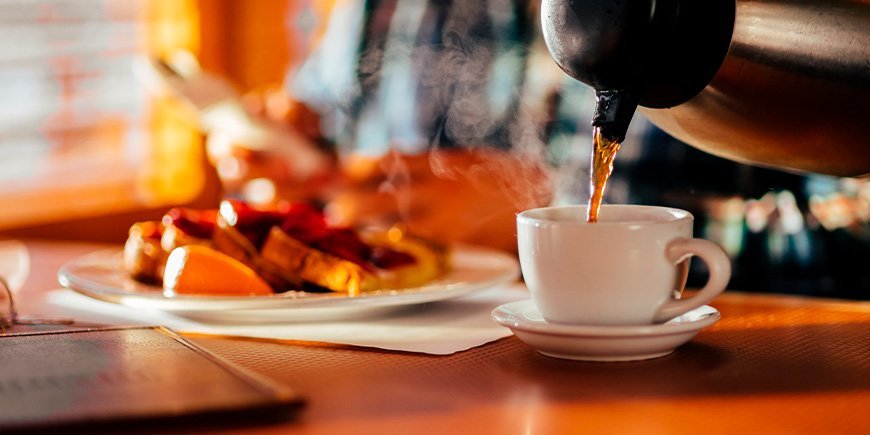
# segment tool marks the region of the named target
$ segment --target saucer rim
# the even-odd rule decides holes
[[[658,336],[683,334],[693,331],[698,331],[714,324],[720,320],[721,314],[717,309],[709,305],[703,305],[688,312],[686,314],[702,309],[710,311],[707,315],[696,320],[676,323],[671,321],[661,324],[637,325],[580,325],[551,323],[546,321],[540,322],[532,320],[524,320],[519,316],[520,312],[530,309],[538,310],[532,299],[524,299],[503,304],[493,310],[491,316],[496,322],[513,330],[518,330],[531,333],[575,337],[631,337]]]

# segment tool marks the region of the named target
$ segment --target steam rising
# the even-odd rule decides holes
[[[431,2],[397,1],[394,8],[377,6],[366,9],[356,1],[335,11],[322,47],[300,68],[292,83],[292,94],[324,112],[327,129],[344,151],[373,156],[383,155],[392,149],[406,154],[416,154],[429,150],[465,149],[481,155],[471,167],[458,170],[437,152],[430,153],[430,168],[436,176],[483,186],[485,177],[500,176],[498,183],[519,208],[535,205],[551,190],[542,127],[535,122],[537,106],[524,103],[533,85],[525,82],[529,66],[529,47],[535,34],[535,11],[507,0],[467,2]],[[402,185],[410,182],[411,173],[396,160],[383,168],[390,172],[383,189],[396,192],[399,203],[408,201],[401,198]],[[485,157],[495,149],[512,152],[503,158],[493,159]],[[358,47],[353,57],[347,55],[350,47]]]

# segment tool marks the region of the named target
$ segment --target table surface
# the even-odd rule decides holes
[[[594,363],[567,361],[542,356],[513,336],[453,355],[435,356],[320,343],[187,335],[193,342],[245,368],[291,386],[305,396],[308,405],[294,420],[217,427],[185,427],[184,432],[343,434],[348,433],[440,433],[547,434],[572,433],[731,433],[750,430],[754,433],[870,433],[870,303],[813,299],[789,296],[748,294],[728,291],[711,303],[723,314],[720,321],[668,356],[646,361],[622,363]],[[106,246],[45,241],[28,241],[32,271],[21,294],[20,312],[38,312],[41,292],[58,286],[55,276],[58,267],[67,260]]]

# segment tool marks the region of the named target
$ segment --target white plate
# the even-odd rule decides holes
[[[499,251],[469,246],[458,246],[453,249],[451,257],[451,270],[443,277],[424,286],[401,289],[390,289],[370,292],[354,297],[336,293],[315,293],[296,291],[267,296],[184,296],[164,297],[161,288],[141,283],[129,277],[122,267],[122,250],[116,249],[96,252],[70,261],[58,270],[58,280],[62,285],[92,298],[137,308],[160,310],[203,320],[222,322],[304,321],[351,318],[383,313],[387,310],[459,297],[517,279],[519,275],[519,266],[514,256]]]
[[[701,329],[717,322],[721,315],[715,308],[705,305],[662,324],[614,326],[557,324],[545,321],[532,300],[524,300],[506,304],[498,307],[492,313],[492,317],[499,323],[511,329],[518,338],[545,355],[565,359],[589,361],[627,361],[649,359],[668,355],[677,347],[691,340]]]

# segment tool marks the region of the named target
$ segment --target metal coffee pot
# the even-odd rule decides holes
[[[676,138],[709,153],[741,162],[788,170],[846,176],[870,176],[870,0],[543,0],[541,10],[544,39],[554,60],[567,74],[595,88],[599,102],[593,123],[608,137],[622,139],[637,106],[651,121]]]

